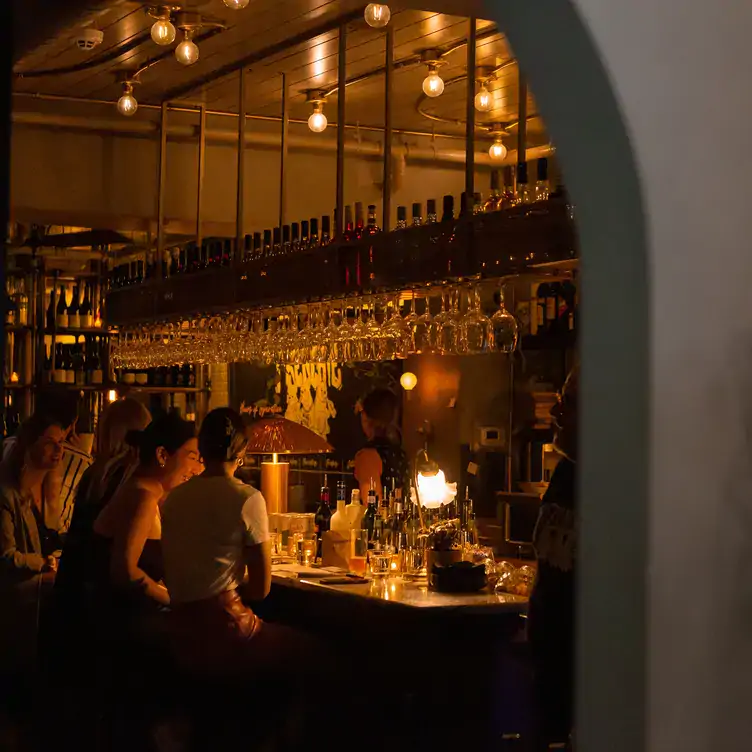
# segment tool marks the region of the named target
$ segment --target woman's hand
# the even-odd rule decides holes
[[[58,568],[58,563],[57,559],[53,556],[47,556],[43,571],[56,573]]]

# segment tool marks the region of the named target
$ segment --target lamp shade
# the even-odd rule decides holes
[[[281,417],[264,417],[249,423],[246,428],[246,435],[250,441],[246,451],[250,454],[305,454],[328,453],[334,451],[333,447],[324,439],[309,429],[297,423]]]

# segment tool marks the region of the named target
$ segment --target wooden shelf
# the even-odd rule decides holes
[[[139,385],[117,384],[113,388],[119,389],[125,392],[135,392],[159,394],[180,393],[207,393],[211,390],[195,387],[161,386]]]
[[[30,385],[17,382],[10,382],[4,384],[4,389],[9,390],[20,390],[30,388]]]
[[[5,324],[5,331],[8,332],[18,333],[22,332],[31,331],[32,327],[28,325],[11,325]]]
[[[35,388],[42,390],[47,389],[67,389],[79,391],[87,391],[91,392],[100,391],[107,391],[118,388],[116,384],[96,385],[79,385],[63,383],[56,383],[49,383],[37,385]]]
[[[110,336],[110,332],[103,327],[94,327],[90,328],[63,328],[45,329],[44,334],[49,336],[60,335],[89,335]]]

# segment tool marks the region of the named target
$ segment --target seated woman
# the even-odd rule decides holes
[[[110,501],[99,514],[94,523],[94,540],[97,551],[94,575],[98,592],[113,619],[112,628],[124,628],[128,637],[144,636],[143,631],[155,625],[150,617],[171,601],[162,580],[163,574],[161,542],[161,505],[167,494],[201,470],[194,425],[173,414],[167,414],[156,419],[136,436],[139,461],[131,476],[119,487]]]
[[[17,665],[34,657],[36,648],[36,626],[39,610],[40,585],[39,575],[49,581],[53,580],[57,562],[51,554],[60,546],[56,532],[45,528],[44,517],[46,503],[45,492],[47,474],[56,470],[62,458],[65,430],[51,418],[36,414],[23,424],[9,456],[4,463],[0,485],[0,586],[2,590],[3,614],[0,623],[3,629],[0,635],[0,645],[4,646],[2,665],[7,670],[10,661]]]

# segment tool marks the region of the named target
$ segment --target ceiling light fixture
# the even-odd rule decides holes
[[[506,157],[508,152],[502,141],[503,136],[505,132],[503,128],[500,124],[496,124],[491,128],[491,132],[494,137],[494,141],[489,150],[489,157],[492,161],[497,162],[503,161]]]
[[[433,50],[425,50],[421,56],[421,62],[427,65],[428,69],[428,74],[421,85],[426,96],[434,98],[440,96],[444,90],[444,82],[438,73],[438,68],[441,63],[439,51]]]
[[[374,28],[383,28],[389,23],[391,16],[390,6],[377,3],[369,3],[366,7],[364,13],[364,17],[367,24]]]
[[[178,62],[186,66],[194,64],[199,58],[199,48],[192,39],[195,30],[189,27],[184,30],[184,39],[175,49],[175,56]]]
[[[485,81],[482,81],[480,90],[475,97],[474,103],[476,110],[483,112],[487,112],[493,109],[493,98],[491,93],[488,89]]]
[[[132,79],[122,80],[123,92],[117,103],[117,109],[121,115],[129,117],[134,115],[138,107],[138,103],[136,99],[133,95],[133,84],[138,82]]]
[[[327,127],[328,121],[323,112],[323,108],[325,103],[325,97],[322,91],[315,90],[307,92],[307,101],[313,105],[313,111],[308,120],[308,126],[311,131],[315,133],[322,133]]]
[[[148,8],[147,12],[155,21],[151,28],[151,37],[154,42],[161,46],[168,46],[173,43],[176,37],[176,29],[171,20],[172,13],[179,10],[181,6],[153,6]]]
[[[245,8],[249,5],[250,0],[223,0],[224,4],[229,8],[235,10],[241,10]]]

